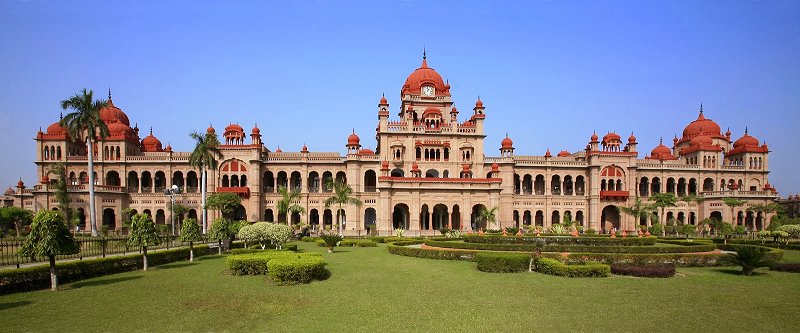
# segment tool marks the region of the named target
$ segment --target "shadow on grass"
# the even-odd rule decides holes
[[[143,276],[129,276],[125,277],[121,277],[108,279],[81,282],[74,283],[69,286],[72,288],[78,288],[96,286],[100,286],[112,284],[141,278]]]
[[[742,274],[742,270],[741,269],[731,268],[715,268],[714,271],[726,274],[742,276],[746,276]],[[767,273],[762,272],[754,271],[751,276],[757,276],[766,275]]]
[[[0,303],[0,310],[10,309],[11,308],[28,305],[33,303],[30,301],[16,301],[18,302]]]
[[[159,270],[167,269],[180,268],[197,265],[199,263],[186,261],[185,262],[173,263],[156,266]]]

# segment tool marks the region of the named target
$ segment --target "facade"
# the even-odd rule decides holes
[[[423,58],[421,66],[411,73],[401,88],[397,118],[391,119],[390,105],[384,95],[377,104],[376,150],[364,149],[356,132],[346,139],[347,154],[311,152],[305,146],[298,152],[271,151],[264,146],[259,129],[255,126],[248,135],[238,123],[225,127],[221,137],[223,157],[216,170],[209,170],[208,192],[232,192],[242,197],[242,205],[236,212],[237,218],[253,221],[302,221],[319,228],[335,225],[337,207],[326,208],[323,201],[331,196],[330,179],[347,182],[364,205],[342,207],[346,233],[363,234],[368,226],[385,234],[396,228],[405,228],[408,234],[435,234],[439,228],[468,229],[537,225],[547,227],[568,217],[584,227],[599,231],[635,229],[636,220],[618,213],[616,206],[629,206],[638,197],[647,200],[653,193],[672,192],[682,198],[694,193],[705,198],[702,202],[679,201],[676,207],[666,208],[666,218],[691,223],[710,217],[745,225],[751,230],[765,229],[769,217],[745,211],[749,205],[764,204],[777,198],[777,191],[768,183],[768,147],[747,132],[734,142],[729,131],[723,134],[719,125],[705,116],[701,106],[698,118],[686,126],[681,137],[674,137],[671,148],[661,143],[641,159],[635,136],[631,134],[625,143],[617,133],[592,134],[583,151],[552,153],[548,150],[543,156],[518,156],[509,136],[499,142],[499,156],[490,157],[498,147],[485,147],[484,125],[488,115],[480,98],[466,117],[452,104],[450,86]],[[122,229],[121,211],[126,208],[151,215],[157,223],[169,223],[169,198],[163,194],[164,188],[175,185],[184,191],[175,201],[190,208],[189,217],[200,216],[199,173],[188,164],[190,152],[176,152],[162,144],[151,132],[141,140],[139,127],[132,127],[127,115],[113,103],[109,92],[108,106],[100,112],[112,135],[96,143],[94,150],[98,224],[114,229]],[[6,191],[5,202],[32,210],[55,209],[54,182],[46,170],[57,161],[66,163],[70,196],[82,220],[83,230],[88,230],[87,150],[84,143],[73,143],[58,121],[36,134],[38,183],[29,188],[22,182]],[[302,193],[298,203],[307,210],[304,215],[277,216],[278,189],[281,185]],[[482,225],[475,218],[482,207],[497,207],[499,225]],[[746,199],[747,204],[732,210],[721,201],[725,196]],[[214,127],[208,127],[208,133],[218,133]],[[216,212],[209,212],[209,219],[216,217]]]

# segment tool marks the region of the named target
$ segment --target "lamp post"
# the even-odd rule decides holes
[[[172,185],[172,187],[164,189],[164,195],[170,197],[171,207],[170,212],[171,210],[171,214],[172,234],[173,236],[176,235],[176,230],[174,218],[174,211],[175,195],[181,194],[181,189],[176,185]]]

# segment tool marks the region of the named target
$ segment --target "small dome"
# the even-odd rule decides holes
[[[610,132],[604,136],[603,139],[604,142],[617,141],[621,141],[621,137],[617,134],[613,132]]]
[[[598,137],[596,133],[597,132],[593,132],[593,135],[591,137],[591,142],[596,142],[598,141]]]
[[[468,164],[463,164],[462,167],[462,171],[465,172],[469,172],[471,168],[472,167]]]
[[[162,147],[162,143],[154,136],[151,129],[150,134],[141,141],[142,151],[145,152],[159,152],[163,151]]]
[[[567,157],[571,155],[571,153],[566,150],[564,150],[560,151],[557,155],[559,157]]]
[[[22,178],[20,178],[17,184],[17,187],[24,187],[24,182],[20,179]]]
[[[434,107],[430,107],[426,109],[425,110],[422,115],[423,118],[430,115],[437,115],[441,116],[441,111],[437,108]]]
[[[499,165],[497,163],[493,163],[491,167],[491,171],[494,172],[499,172]]]
[[[257,125],[253,127],[251,131],[251,134],[258,134],[256,135],[260,134],[260,130],[257,126]]]
[[[275,153],[282,153],[282,151],[280,147],[278,147],[275,151]]]
[[[210,125],[207,129],[207,133],[212,134],[210,133],[215,133],[215,131],[214,127]]]
[[[389,162],[385,160],[384,160],[381,165],[381,170],[386,171],[390,170],[389,169]]]
[[[242,127],[239,125],[235,123],[233,124],[231,124],[225,127],[225,132],[235,131],[238,132],[244,132]]]
[[[650,154],[650,159],[666,160],[672,160],[677,159],[671,154],[671,149],[664,145],[663,144],[663,140],[661,140],[659,145],[652,150]]]
[[[501,149],[513,149],[513,142],[506,134],[506,136],[501,142]]]
[[[168,144],[164,150],[164,151],[168,152],[172,152],[172,148],[170,144]]]
[[[308,148],[304,143],[304,145],[301,150],[302,153],[308,153]]]
[[[480,98],[479,96],[475,104],[476,109],[477,108],[482,108],[484,107],[483,103]]]
[[[451,109],[450,113],[458,113],[458,111],[456,107],[454,105]]]
[[[43,184],[45,184],[50,182],[49,176],[46,174],[42,177],[41,182]]]
[[[47,127],[47,134],[54,135],[66,134],[66,130],[61,126],[60,122],[56,122]]]
[[[631,143],[636,143],[636,138],[632,132],[628,139],[628,142]]]
[[[413,162],[412,166],[412,170],[410,171],[414,172],[418,172],[420,171],[419,166],[417,162]]]
[[[701,106],[701,110],[699,115],[697,119],[686,126],[683,132],[683,139],[687,140],[704,133],[708,135],[715,135],[720,136],[721,129],[719,125],[710,119],[705,118]]]
[[[386,105],[384,104],[388,104],[388,102],[386,98],[385,99],[385,95],[382,95],[381,99],[380,100],[379,104]]]
[[[373,155],[375,154],[373,150],[366,148],[359,150],[358,155]]]
[[[112,123],[108,125],[109,133],[112,136],[122,136],[133,135],[133,129],[126,125],[118,122],[119,123]]]
[[[352,133],[352,134],[348,136],[347,143],[348,146],[353,145],[355,146],[360,145],[360,139],[358,135],[356,133],[355,135],[354,129]]]
[[[548,147],[544,156],[545,157],[552,157],[552,155]]]
[[[734,149],[738,149],[748,147],[758,147],[759,145],[759,141],[758,139],[754,137],[749,135],[747,130],[745,130],[745,134],[740,138],[735,141],[733,145]]]

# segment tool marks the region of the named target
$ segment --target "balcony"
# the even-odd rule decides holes
[[[700,193],[705,199],[720,198],[730,197],[743,198],[758,198],[775,199],[779,197],[775,192],[769,191],[749,191],[729,190],[724,191],[705,191]]]
[[[217,193],[234,193],[238,195],[240,197],[244,199],[249,198],[250,194],[250,190],[249,187],[217,187],[216,190]]]
[[[626,201],[629,195],[629,191],[600,191],[600,200],[607,201]]]

